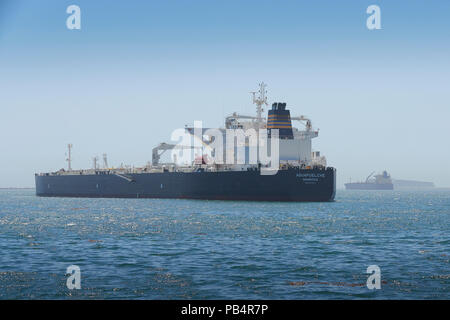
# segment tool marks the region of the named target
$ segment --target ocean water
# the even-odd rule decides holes
[[[184,200],[37,198],[33,190],[0,190],[0,299],[276,299],[450,299],[450,191],[409,192],[405,191],[338,191],[335,203],[275,203]],[[67,277],[66,270],[69,265],[78,265],[81,271],[81,290],[69,290],[66,285]],[[381,289],[369,290],[366,285],[368,265],[378,265],[381,271]]]

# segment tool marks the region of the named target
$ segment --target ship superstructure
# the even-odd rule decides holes
[[[312,152],[311,139],[318,137],[318,131],[313,129],[311,120],[304,116],[291,116],[286,103],[274,102],[268,111],[267,119],[263,117],[264,107],[268,106],[265,83],[260,83],[258,92],[253,92],[253,102],[256,106],[256,116],[251,116],[234,113],[226,118],[224,128],[214,128],[219,134],[213,138],[207,135],[211,128],[186,127],[185,130],[195,143],[186,145],[161,143],[152,150],[152,161],[141,167],[121,166],[117,168],[109,167],[104,154],[104,168],[99,168],[96,157],[92,169],[72,170],[71,153],[72,145],[69,145],[68,170],[62,169],[56,172],[36,174],[36,195],[41,196],[103,197],[166,198],[295,201],[330,201],[334,199],[336,170],[327,166],[326,159],[317,151]],[[266,143],[270,154],[274,152],[269,142],[273,137],[277,141],[279,154],[276,168],[269,174],[262,174],[269,166],[260,159],[262,145]],[[245,139],[229,148],[231,140],[228,133],[238,130],[253,129],[257,135],[257,143],[250,139]],[[177,158],[179,154],[193,153],[196,157],[189,163],[183,163]],[[223,155],[218,156],[217,148],[213,148],[218,139],[223,140]],[[170,150],[172,154],[171,162],[161,163],[162,154]],[[303,124],[301,129],[292,126],[292,121],[298,121]],[[244,150],[239,160],[235,149],[240,147]],[[251,155],[256,147],[257,158],[252,160]]]
[[[230,129],[241,129],[246,130],[250,129],[261,130],[267,130],[267,137],[271,138],[273,130],[278,130],[279,142],[279,157],[280,163],[309,168],[316,167],[327,167],[326,157],[320,155],[319,151],[312,151],[312,139],[318,137],[318,130],[314,130],[310,119],[303,115],[292,117],[287,107],[287,103],[281,102],[274,102],[269,110],[267,119],[260,115],[264,112],[263,105],[268,106],[266,94],[266,84],[260,83],[258,92],[253,92],[253,103],[256,104],[256,116],[244,115],[235,113],[225,118],[225,127],[218,130],[222,130],[224,137],[224,144],[226,144],[225,130]],[[302,124],[302,128],[297,128],[292,125],[292,121],[297,121]],[[194,128],[188,126],[187,130],[194,135]],[[246,156],[249,152],[249,146],[246,142]],[[209,129],[202,130],[202,135]]]
[[[375,172],[373,172],[368,176],[364,182],[351,182],[345,184],[346,189],[351,190],[393,190],[394,188],[391,177],[386,170],[380,174],[374,175]]]

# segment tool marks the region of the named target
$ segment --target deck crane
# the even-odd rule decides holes
[[[152,149],[152,164],[153,166],[157,166],[159,162],[160,158],[165,151],[175,149],[191,149],[198,148],[200,147],[192,146],[187,146],[164,143],[164,142],[159,144],[159,145]]]
[[[366,179],[366,184],[372,176],[375,172],[375,171],[371,173]]]
[[[300,121],[304,121],[306,122],[305,126],[308,132],[309,131],[312,129],[312,124],[310,119],[305,117],[305,116],[301,115],[303,116],[295,117],[291,117],[291,120]]]

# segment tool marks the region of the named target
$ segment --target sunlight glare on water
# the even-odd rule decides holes
[[[151,299],[345,299],[353,298],[434,299],[450,299],[450,193],[446,191],[384,191],[378,192],[338,191],[335,203],[281,203],[181,200],[135,199],[40,198],[34,195],[34,190],[0,190],[0,299],[65,299],[69,298],[120,299],[130,298]],[[74,264],[81,268],[81,290],[69,290],[66,286],[66,267]],[[378,265],[381,269],[382,286],[380,290],[369,290],[366,286],[367,277],[366,270],[369,265]]]

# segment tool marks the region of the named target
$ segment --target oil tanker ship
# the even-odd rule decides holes
[[[213,137],[207,135],[211,128],[184,127],[184,132],[194,141],[194,145],[161,143],[152,150],[152,161],[141,167],[122,166],[114,168],[108,166],[106,154],[103,158],[104,162],[102,169],[98,166],[96,157],[92,169],[74,170],[71,166],[71,145],[69,144],[68,168],[53,172],[35,173],[36,195],[49,197],[154,198],[174,198],[220,200],[279,201],[334,201],[336,186],[336,168],[326,166],[326,158],[317,151],[312,152],[311,140],[318,136],[318,130],[314,130],[310,120],[304,116],[292,117],[285,103],[273,103],[266,120],[263,116],[264,106],[268,106],[265,85],[261,82],[258,92],[253,92],[253,102],[256,106],[256,116],[242,115],[235,113],[225,118],[225,127],[213,129],[220,134]],[[247,139],[237,141],[243,151],[239,160],[236,146],[229,147],[232,139],[227,135],[234,130],[245,130],[259,133],[256,145],[257,159],[251,162],[250,155],[256,144]],[[278,158],[269,164],[262,161],[260,157],[260,150],[264,144],[268,147],[275,145],[279,148],[268,149],[271,154],[276,154]],[[160,161],[163,153],[168,150],[172,151],[173,161],[164,163]],[[179,159],[180,151],[185,155],[194,154],[194,160],[187,164]],[[220,140],[227,147],[220,149],[211,147]],[[302,124],[301,128],[292,127],[292,121],[298,121]],[[270,138],[277,143],[269,144]]]
[[[345,186],[347,190],[393,190],[394,186],[391,178],[387,171],[383,171],[382,174],[375,175],[372,179],[372,177],[375,172],[373,172],[368,176],[364,182],[354,182],[346,183]]]

